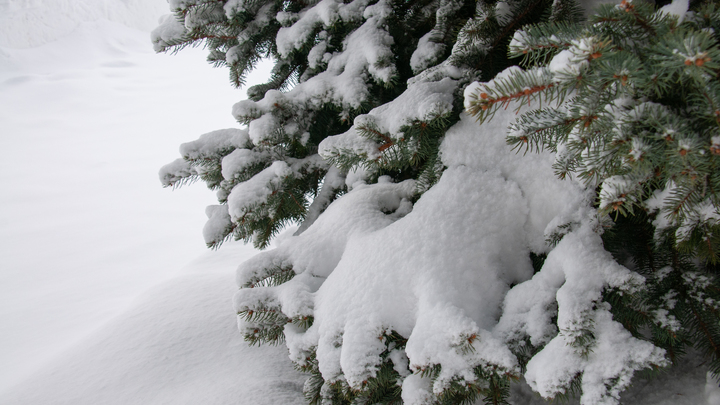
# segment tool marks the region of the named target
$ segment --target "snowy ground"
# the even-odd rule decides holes
[[[238,333],[232,308],[228,302],[234,291],[232,268],[250,254],[253,250],[239,243],[229,243],[216,254],[206,254],[186,268],[183,275],[163,283],[147,292],[127,310],[35,373],[20,385],[0,394],[0,403],[11,405],[111,405],[182,404],[195,405],[266,404],[303,405],[302,389],[304,378],[293,369],[283,347],[249,347]]]
[[[147,25],[145,32],[101,17],[122,21],[136,14],[157,21],[158,13],[167,7],[166,1],[126,2],[91,2],[0,2],[0,38],[4,47],[0,47],[0,142],[5,155],[0,162],[0,321],[0,391],[17,382],[82,337],[128,307],[136,296],[157,283],[178,275],[184,264],[206,251],[200,232],[205,221],[203,207],[215,199],[201,184],[175,191],[161,188],[156,172],[162,165],[177,158],[179,144],[210,130],[237,125],[230,114],[231,105],[244,97],[244,92],[229,87],[226,71],[209,67],[201,49],[190,49],[176,56],[153,54]],[[47,15],[53,7],[66,10],[57,16],[54,28],[46,25]],[[54,41],[27,49],[20,39],[39,41],[57,37]],[[10,23],[24,20],[23,30]],[[71,5],[78,10],[73,18]]]

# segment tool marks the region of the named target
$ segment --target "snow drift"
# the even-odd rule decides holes
[[[209,253],[185,270],[187,274],[167,282],[149,291],[137,300],[132,307],[54,361],[46,365],[25,382],[0,395],[0,403],[22,405],[40,404],[49,405],[205,404],[210,405],[249,404],[274,404],[301,405],[305,403],[302,393],[304,377],[296,372],[282,347],[249,347],[237,331],[228,297],[233,291],[232,274],[227,270],[254,253],[252,249],[237,243],[225,246],[221,254]]]

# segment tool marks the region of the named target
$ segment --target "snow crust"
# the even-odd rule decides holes
[[[160,24],[152,31],[151,38],[153,49],[157,52],[162,51],[165,47],[170,46],[177,41],[181,39],[186,32],[186,29],[183,23],[172,16],[172,15],[168,14],[159,19]]]
[[[167,187],[179,182],[183,181],[183,179],[189,178],[198,174],[196,170],[185,160],[183,158],[179,158],[174,161],[163,166],[159,173],[159,177],[162,185]]]
[[[634,338],[618,323],[613,321],[607,305],[600,302],[602,289],[608,287],[631,292],[641,287],[644,281],[642,277],[617,264],[608,252],[604,250],[599,235],[584,223],[581,228],[566,235],[554,250],[550,252],[541,271],[506,296],[505,309],[497,330],[502,333],[527,324],[532,344],[548,344],[529,361],[525,377],[532,388],[546,398],[551,398],[564,391],[573,378],[582,372],[582,402],[589,404],[616,404],[621,392],[629,386],[634,370],[669,365],[664,356],[664,351],[646,342]],[[589,355],[578,349],[576,340],[588,330],[595,334],[595,341]],[[539,307],[551,307],[557,299],[557,324],[560,333],[553,337],[556,332],[553,325],[549,323],[548,313]],[[538,289],[546,288],[537,301],[526,294]]]
[[[250,136],[255,145],[260,145],[281,131],[292,138],[301,139],[307,135],[308,120],[312,118],[313,108],[329,103],[341,106],[347,116],[349,110],[358,108],[369,98],[365,84],[366,78],[370,77],[378,83],[389,83],[396,74],[391,47],[394,41],[387,31],[387,19],[391,14],[391,6],[384,0],[368,6],[368,0],[356,0],[348,3],[338,0],[323,0],[297,13],[280,12],[275,18],[285,26],[279,30],[276,41],[280,54],[286,56],[316,37],[321,39],[310,52],[309,61],[311,67],[325,67],[321,72],[307,72],[291,90],[283,92],[273,90],[266,92],[263,99],[256,102],[247,100],[237,103],[233,108],[233,114],[239,122],[248,122]],[[339,20],[363,23],[343,41],[342,50],[332,53],[326,52],[328,32],[334,22]],[[175,32],[172,23],[166,23],[153,34],[161,46],[167,42],[164,38],[165,33]],[[283,127],[279,126],[280,116],[287,124]],[[181,35],[177,33],[168,34],[168,38]]]
[[[462,6],[461,2],[453,0],[443,0],[438,8],[436,12],[436,26],[426,34],[420,38],[417,46],[411,57],[410,63],[414,73],[419,73],[429,67],[438,63],[447,46],[442,42],[443,30],[448,28],[445,25],[448,16],[455,12]]]
[[[247,149],[237,149],[223,158],[221,164],[221,173],[224,179],[229,181],[232,180],[240,173],[250,166],[256,165],[270,160],[270,154],[266,151],[262,151]]]
[[[206,207],[205,212],[208,218],[208,220],[203,228],[203,237],[206,244],[219,244],[223,242],[227,236],[232,230],[234,226],[233,226],[227,205],[211,205]]]
[[[324,278],[328,276],[337,264],[348,239],[357,233],[366,233],[387,226],[396,219],[391,215],[387,215],[382,211],[393,212],[408,210],[409,198],[413,193],[414,184],[409,182],[399,184],[383,183],[375,185],[357,186],[356,192],[346,198],[342,198],[331,204],[308,230],[299,235],[287,238],[278,248],[257,255],[240,266],[237,272],[237,283],[242,286],[260,281],[266,277],[264,270],[275,266],[285,267],[291,266],[296,274],[310,272],[308,276]],[[238,292],[237,301],[247,294],[252,294],[251,290],[243,289]]]
[[[292,173],[291,169],[287,163],[283,161],[276,161],[269,167],[258,174],[248,181],[238,184],[232,191],[228,198],[228,204],[230,208],[230,214],[233,218],[237,219],[243,216],[250,207],[264,202],[268,196],[278,189],[283,178],[288,176]]]
[[[249,141],[249,135],[247,130],[232,128],[213,131],[200,136],[200,138],[195,141],[184,143],[180,146],[180,153],[184,158],[193,160],[210,159],[223,155],[222,151],[227,151],[246,146]]]
[[[587,199],[548,221],[543,233],[545,240],[555,234],[563,237],[555,247],[548,246],[548,255],[541,270],[531,279],[512,288],[505,297],[502,315],[494,331],[495,335],[517,349],[529,343],[543,348],[528,362],[525,378],[532,388],[546,398],[552,398],[567,391],[573,379],[581,376],[582,404],[617,404],[622,391],[628,387],[635,371],[669,364],[664,357],[664,352],[648,343],[635,339],[613,320],[607,305],[601,303],[601,292],[607,288],[630,292],[643,288],[644,279],[615,262],[609,253],[604,250],[600,237],[601,226]],[[558,54],[545,72],[538,70],[538,76],[569,74],[583,68],[576,64],[577,56],[591,47],[586,41],[577,41],[573,50]],[[606,181],[600,193],[601,206],[616,202],[616,197],[635,185],[630,180],[618,176]],[[470,85],[465,91],[467,105],[469,95],[483,91],[492,92],[496,82],[517,73],[516,67],[500,73],[491,83]],[[553,183],[531,172],[530,183],[546,185]],[[547,201],[543,190],[528,190],[527,195],[533,195]],[[588,191],[569,195],[569,201],[581,201]],[[497,114],[489,122],[504,121]],[[506,109],[496,113],[507,118]],[[538,235],[536,230],[528,229],[529,235]],[[552,167],[552,163],[547,161],[546,168]],[[519,166],[519,158],[514,166]]]
[[[442,364],[447,370],[448,377],[474,366],[455,353],[462,337],[480,333],[480,328],[487,329],[493,324],[502,295],[510,281],[524,278],[529,268],[527,261],[510,254],[514,248],[522,248],[510,236],[513,229],[522,228],[521,214],[525,207],[514,205],[511,198],[505,211],[492,213],[492,195],[503,194],[519,197],[520,191],[490,175],[489,179],[466,168],[448,169],[441,182],[420,200],[406,217],[379,231],[350,240],[341,260],[318,292],[315,311],[317,332],[320,336],[318,355],[324,377],[332,381],[342,373],[352,387],[366,379],[365,366],[373,360],[372,352],[384,330],[392,329],[409,338],[406,350],[412,370],[435,364]],[[489,335],[478,346],[476,362],[491,361],[507,369],[516,366],[507,352],[489,350],[498,348]],[[477,225],[497,214],[498,221],[484,227],[486,237],[475,235]],[[333,347],[328,338],[340,334],[344,336],[342,349]],[[442,196],[448,200],[442,209],[429,202]],[[466,204],[479,208],[470,217],[464,216]],[[498,238],[502,230],[507,230],[506,238]],[[497,253],[489,257],[484,254],[491,250]],[[334,363],[333,358],[339,358],[340,364]],[[361,287],[349,290],[350,285]],[[333,353],[341,350],[339,357]]]
[[[437,35],[437,33],[430,31],[419,39],[418,45],[411,57],[411,67],[417,74],[433,64],[445,50],[446,46],[443,44],[433,41],[433,35]]]

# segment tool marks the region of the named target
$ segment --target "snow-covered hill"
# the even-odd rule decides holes
[[[186,274],[156,287],[137,300],[132,307],[54,361],[46,365],[26,381],[0,397],[0,403],[10,405],[105,405],[196,404],[200,405],[265,404],[302,405],[304,401],[302,393],[304,378],[294,370],[283,346],[249,347],[237,331],[230,300],[234,289],[232,272],[236,263],[253,254],[254,250],[239,243],[229,243],[217,254],[206,254],[186,269]]]
[[[19,48],[34,47],[54,40],[72,32],[82,23],[96,21],[102,19],[113,21],[129,27],[145,31],[151,30],[157,23],[159,17],[168,12],[168,6],[166,0],[0,0],[0,46],[5,47]]]
[[[205,218],[201,208],[215,200],[213,194],[200,185],[181,190],[162,189],[156,175],[159,168],[176,157],[178,145],[214,128],[237,125],[230,114],[232,104],[245,97],[244,91],[231,89],[225,71],[208,66],[201,51],[192,49],[180,55],[155,55],[148,33],[108,19],[84,22],[79,16],[73,32],[32,48],[0,47],[0,142],[4,155],[0,162],[0,324],[0,391],[24,378],[37,367],[127,307],[138,294],[157,283],[177,275],[182,265],[206,251],[201,233]],[[3,2],[4,10],[20,5],[35,5],[39,11],[62,6],[63,2]],[[42,12],[26,28],[40,42],[43,31],[35,32],[42,20]],[[0,21],[0,36],[11,33],[15,28]],[[80,7],[83,2],[64,2]]]

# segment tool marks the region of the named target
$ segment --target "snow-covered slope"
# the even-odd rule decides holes
[[[43,368],[22,384],[0,396],[0,403],[8,405],[66,405],[197,404],[208,405],[251,404],[255,405],[268,404],[299,405],[304,403],[302,392],[304,378],[294,370],[283,346],[250,347],[243,340],[237,329],[230,300],[234,287],[232,271],[236,263],[253,254],[255,250],[238,243],[227,243],[218,254],[207,254],[190,266],[186,274],[153,289],[137,300],[129,310]]]
[[[156,174],[161,165],[174,158],[179,144],[220,126],[237,126],[230,113],[231,106],[246,94],[229,86],[226,71],[209,67],[201,50],[190,49],[179,55],[155,55],[147,33],[106,19],[79,23],[74,32],[38,47],[24,49],[0,48],[0,144],[4,153],[0,163],[0,282],[0,391],[16,382],[79,338],[123,310],[138,293],[177,274],[182,265],[206,251],[201,233],[205,218],[201,208],[214,200],[213,194],[200,185],[174,192],[161,187]],[[8,32],[13,28],[0,22],[0,32]]]
[[[0,46],[18,48],[23,48],[37,46],[54,40],[70,33],[83,22],[90,22],[102,19],[113,21],[140,30],[149,31],[156,25],[159,17],[168,12],[168,6],[166,0],[0,0]]]

